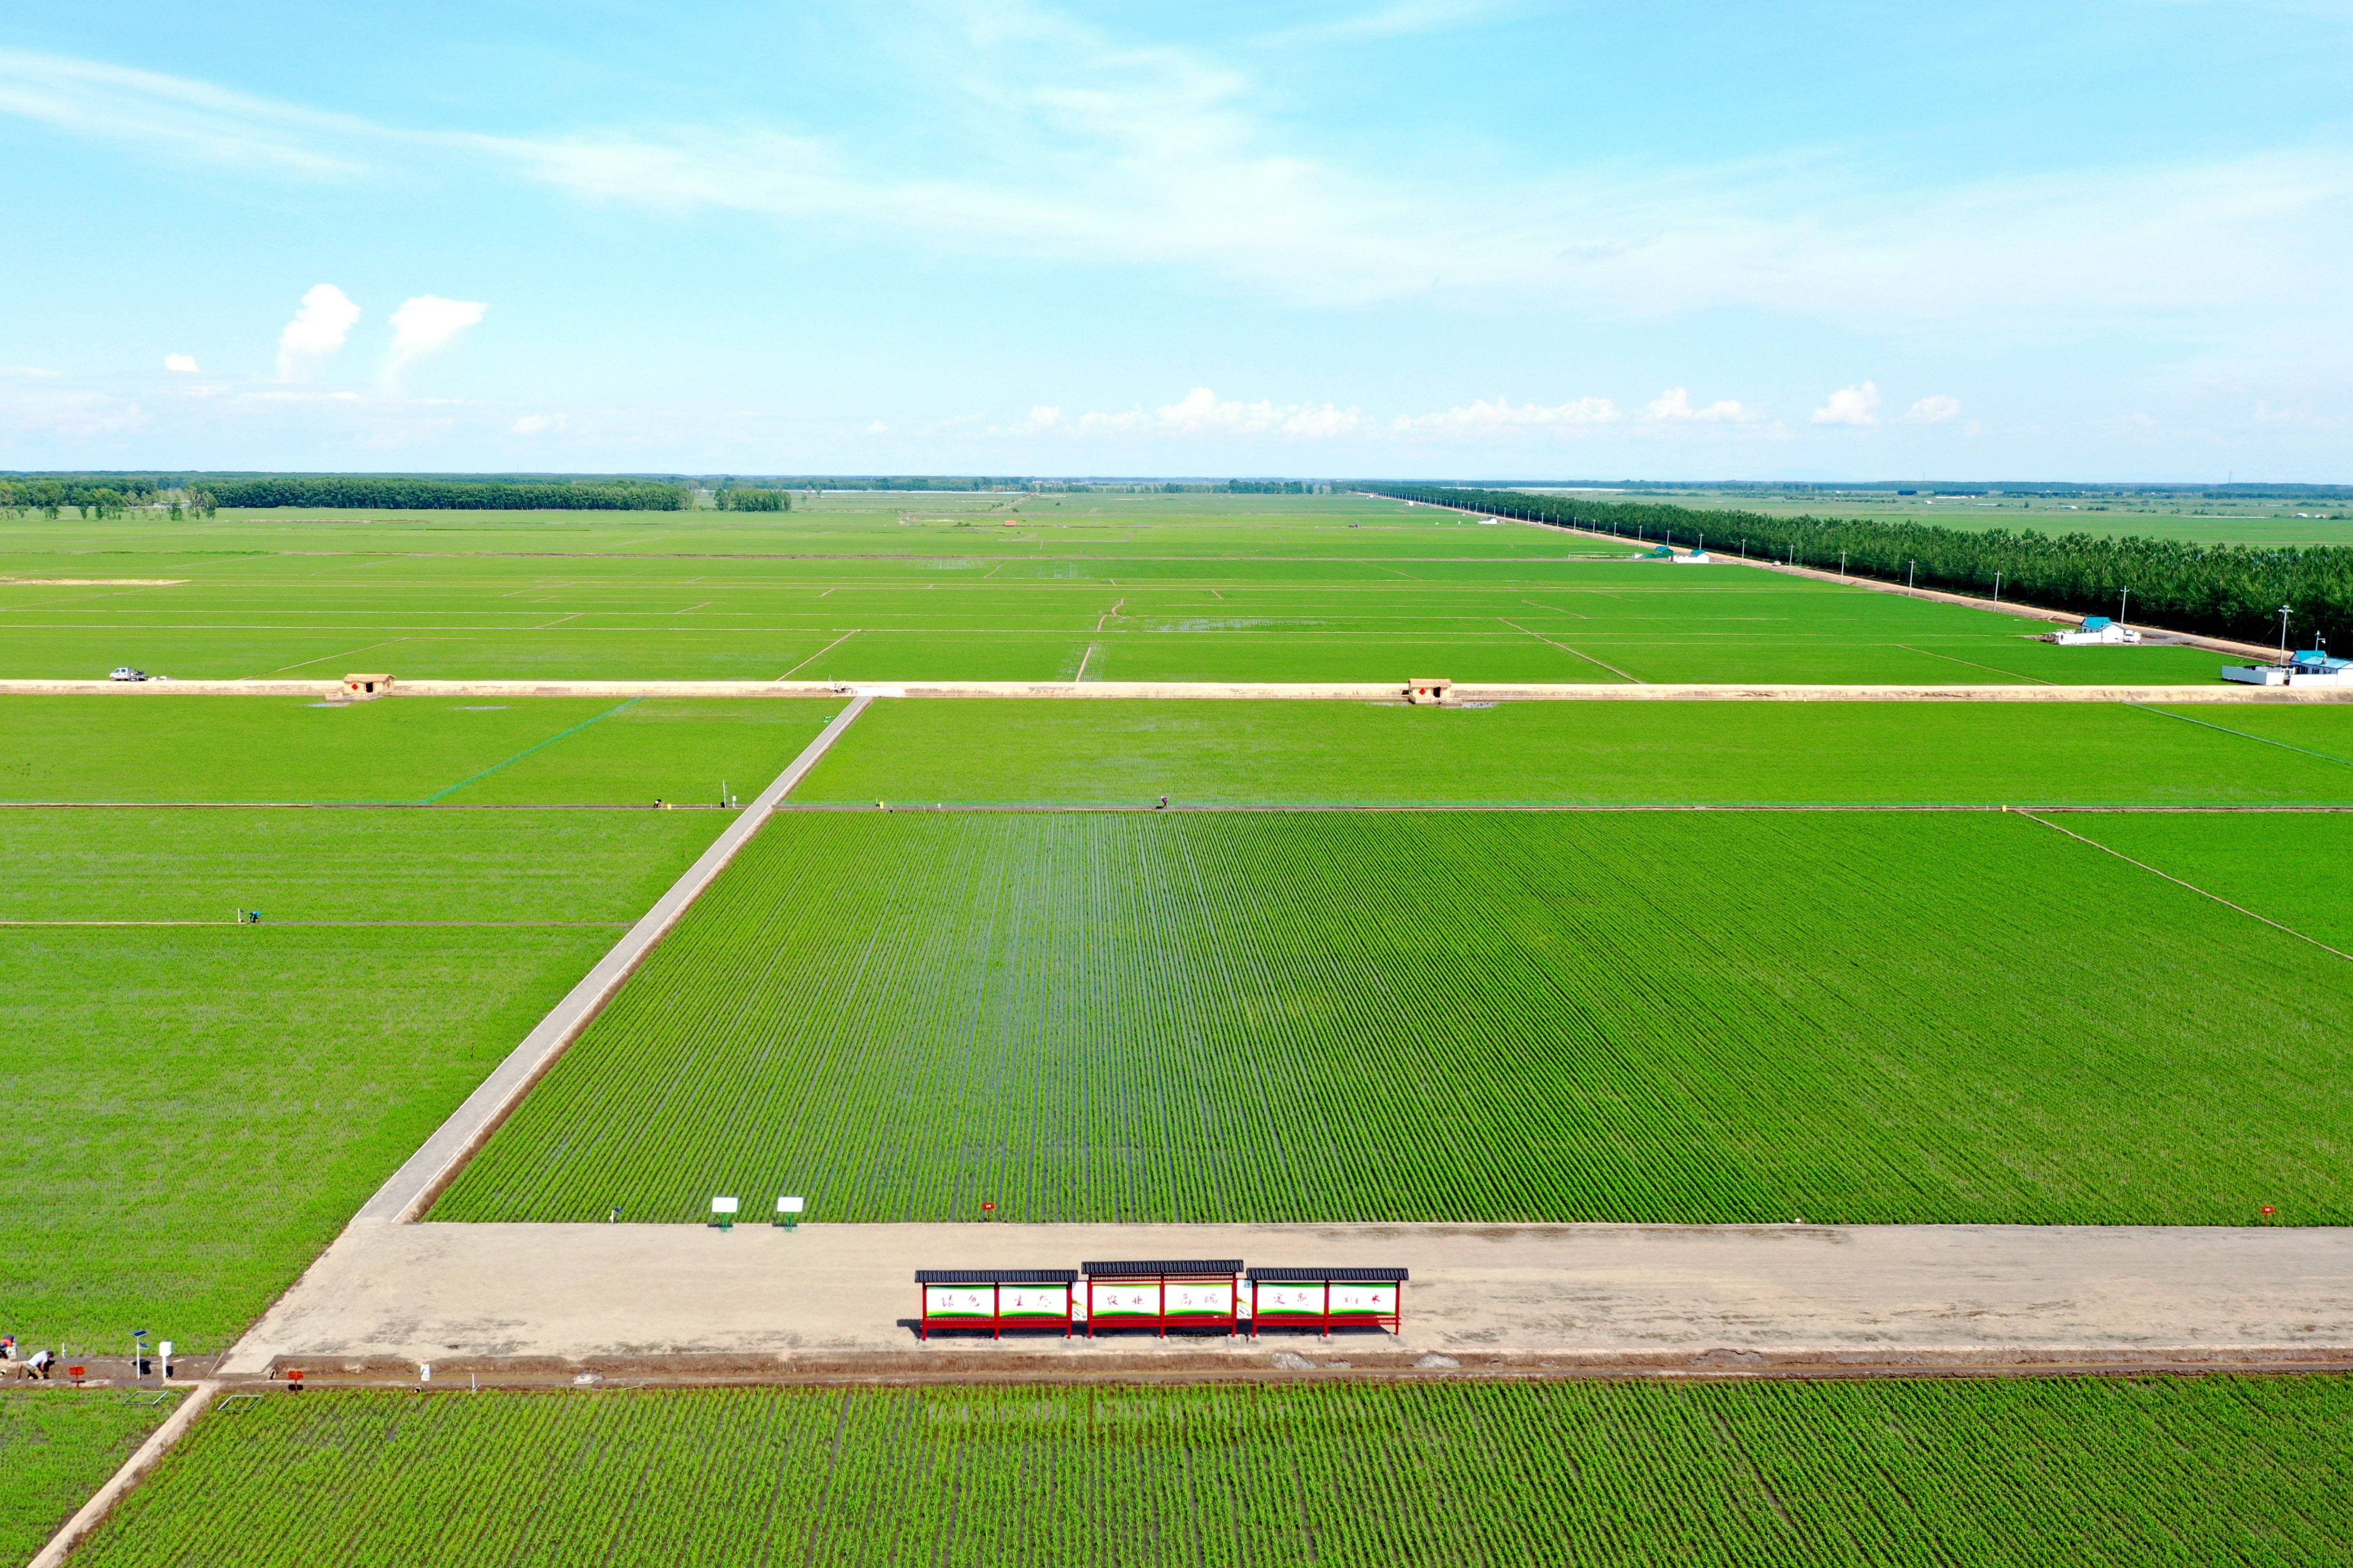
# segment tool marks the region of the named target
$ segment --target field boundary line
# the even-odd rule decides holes
[[[593,726],[640,702],[644,698],[633,696],[617,705],[531,746],[508,758],[420,800],[419,804],[432,805],[458,791]]]
[[[2215,729],[2221,732],[2345,766],[2353,766],[2353,760],[2261,735],[2174,712],[2153,704],[2132,702],[2124,705],[2147,710],[2164,716]]]
[[[1497,617],[1501,622],[1513,630],[1568,652],[1635,684],[1646,684],[1640,678],[1570,645],[1533,631],[1506,617]]]
[[[165,1422],[158,1427],[89,1500],[75,1512],[30,1562],[26,1568],[61,1568],[70,1554],[104,1521],[125,1496],[185,1434],[223,1387],[218,1381],[199,1382]]]
[[[681,877],[361,1208],[353,1222],[410,1224],[430,1204],[721,873],[773,814],[776,807],[875,699],[863,694],[852,701],[741,813]]]
[[[2232,901],[2184,879],[2172,874],[2080,833],[2044,820],[2033,810],[2021,810],[2015,813],[2094,848],[2241,914],[2273,927],[2349,962],[2353,962],[2353,955]]]

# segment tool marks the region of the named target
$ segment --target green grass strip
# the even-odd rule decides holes
[[[615,707],[564,730],[424,799],[420,804],[433,804],[553,745],[637,704],[642,698],[632,698]]]
[[[2280,740],[2191,716],[2151,705],[2127,701],[2125,705],[2164,715],[2225,733],[2247,738],[2345,766],[2353,767],[2353,760]]]

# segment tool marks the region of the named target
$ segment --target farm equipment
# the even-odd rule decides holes
[[[2085,617],[2080,628],[2047,633],[2042,640],[2055,644],[2066,646],[2137,644],[2143,640],[2139,631],[2105,616]]]

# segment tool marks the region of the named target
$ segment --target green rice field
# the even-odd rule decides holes
[[[368,812],[17,810],[0,813],[0,1003],[13,1112],[0,1126],[0,1204],[13,1244],[0,1248],[0,1301],[25,1343],[82,1351],[117,1348],[129,1326],[149,1326],[192,1354],[221,1349],[322,1249],[355,1209],[693,859],[727,820],[723,812]],[[233,924],[237,909],[261,910],[261,925]]]
[[[15,1564],[28,1561],[170,1413],[182,1396],[177,1393],[16,1388],[0,1391],[0,1563]]]
[[[94,1568],[341,1564],[362,1568],[596,1563],[868,1565],[1040,1563],[1551,1564],[2289,1564],[2337,1561],[2353,1520],[2353,1386],[2341,1377],[1640,1384],[1578,1383],[1077,1388],[778,1389],[473,1395],[318,1391],[210,1411],[75,1559]]]
[[[2241,1224],[2270,1203],[2286,1224],[2347,1224],[2353,998],[2344,959],[2018,813],[793,813],[772,821],[449,1188],[432,1216],[455,1221],[699,1220],[711,1192],[804,1192],[817,1220],[976,1220],[986,1201],[1008,1221]],[[2217,836],[2181,865],[2218,880],[2264,844]],[[2093,839],[2145,819],[2082,813],[2052,820]]]
[[[795,802],[1138,805],[1169,796],[1174,805],[1451,804],[2342,804],[2353,802],[2353,705],[2274,708],[2006,703],[1518,702],[1475,709],[1302,701],[906,699],[873,705],[793,794]]]
[[[1689,569],[1643,561],[1608,541],[1361,497],[1192,495],[839,497],[786,514],[670,514],[364,515],[243,514],[175,524],[142,519],[12,524],[0,535],[0,677],[97,678],[121,663],[181,678],[329,677],[359,668],[419,678],[1401,682],[1416,675],[1508,682],[1774,682],[1939,683],[2201,683],[2215,680],[2221,657],[2179,647],[2057,649],[2031,641],[2043,622],[1724,565]]]
[[[0,802],[384,803],[449,805],[718,803],[723,785],[747,800],[793,759],[842,705],[839,701],[405,697],[332,706],[297,698],[138,695],[20,697],[0,704]]]

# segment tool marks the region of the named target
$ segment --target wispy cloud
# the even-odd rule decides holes
[[[1118,412],[1089,412],[1068,418],[1058,406],[1034,407],[1025,421],[1006,433],[1030,435],[1191,437],[1273,436],[1296,440],[1320,440],[1353,435],[1367,427],[1361,409],[1331,405],[1276,404],[1266,399],[1251,403],[1219,398],[1209,387],[1196,387],[1180,400],[1148,412],[1139,409]]]
[[[1919,399],[1911,406],[1905,417],[1908,421],[1917,423],[1940,423],[1952,419],[1961,412],[1962,405],[1958,399],[1947,395],[1933,395]]]
[[[296,380],[308,373],[317,361],[342,349],[363,310],[335,285],[322,282],[307,290],[294,316],[280,332],[276,366],[280,381]]]
[[[398,387],[402,374],[417,360],[450,347],[466,332],[483,319],[488,308],[484,302],[457,301],[432,295],[421,295],[406,300],[389,319],[395,335],[383,376],[387,386]]]
[[[174,374],[189,375],[198,374],[200,370],[199,364],[194,356],[185,354],[174,353],[165,355],[164,365],[166,371]]]
[[[1399,0],[1390,4],[1282,29],[1260,37],[1261,46],[1282,48],[1432,35],[1476,27],[1526,10],[1527,6],[1506,0]]]
[[[79,58],[29,51],[0,49],[0,111],[33,120],[65,132],[164,151],[206,163],[264,169],[311,177],[343,177],[362,172],[363,164],[335,148],[335,144],[382,140],[385,132],[364,121],[225,90],[202,81]]]
[[[78,134],[276,175],[319,178],[494,172],[598,201],[680,217],[717,209],[836,225],[930,248],[1186,272],[1291,302],[1335,309],[1400,298],[1651,315],[1750,305],[1871,331],[1922,326],[2027,336],[2137,321],[2183,326],[2277,313],[2281,300],[2316,301],[2330,330],[2349,334],[2340,258],[2353,247],[2353,150],[2337,142],[2189,163],[2147,163],[1926,185],[1836,150],[1678,167],[1617,164],[1523,175],[1434,158],[1426,168],[1358,164],[1303,151],[1250,69],[1195,48],[1129,44],[1069,16],[1010,0],[953,9],[954,46],[920,58],[956,152],[913,175],[902,150],[760,122],[568,129],[538,135],[403,130],[158,74],[26,52],[0,53],[0,109]],[[1487,16],[1471,0],[1410,0],[1326,24],[1387,37]]]

